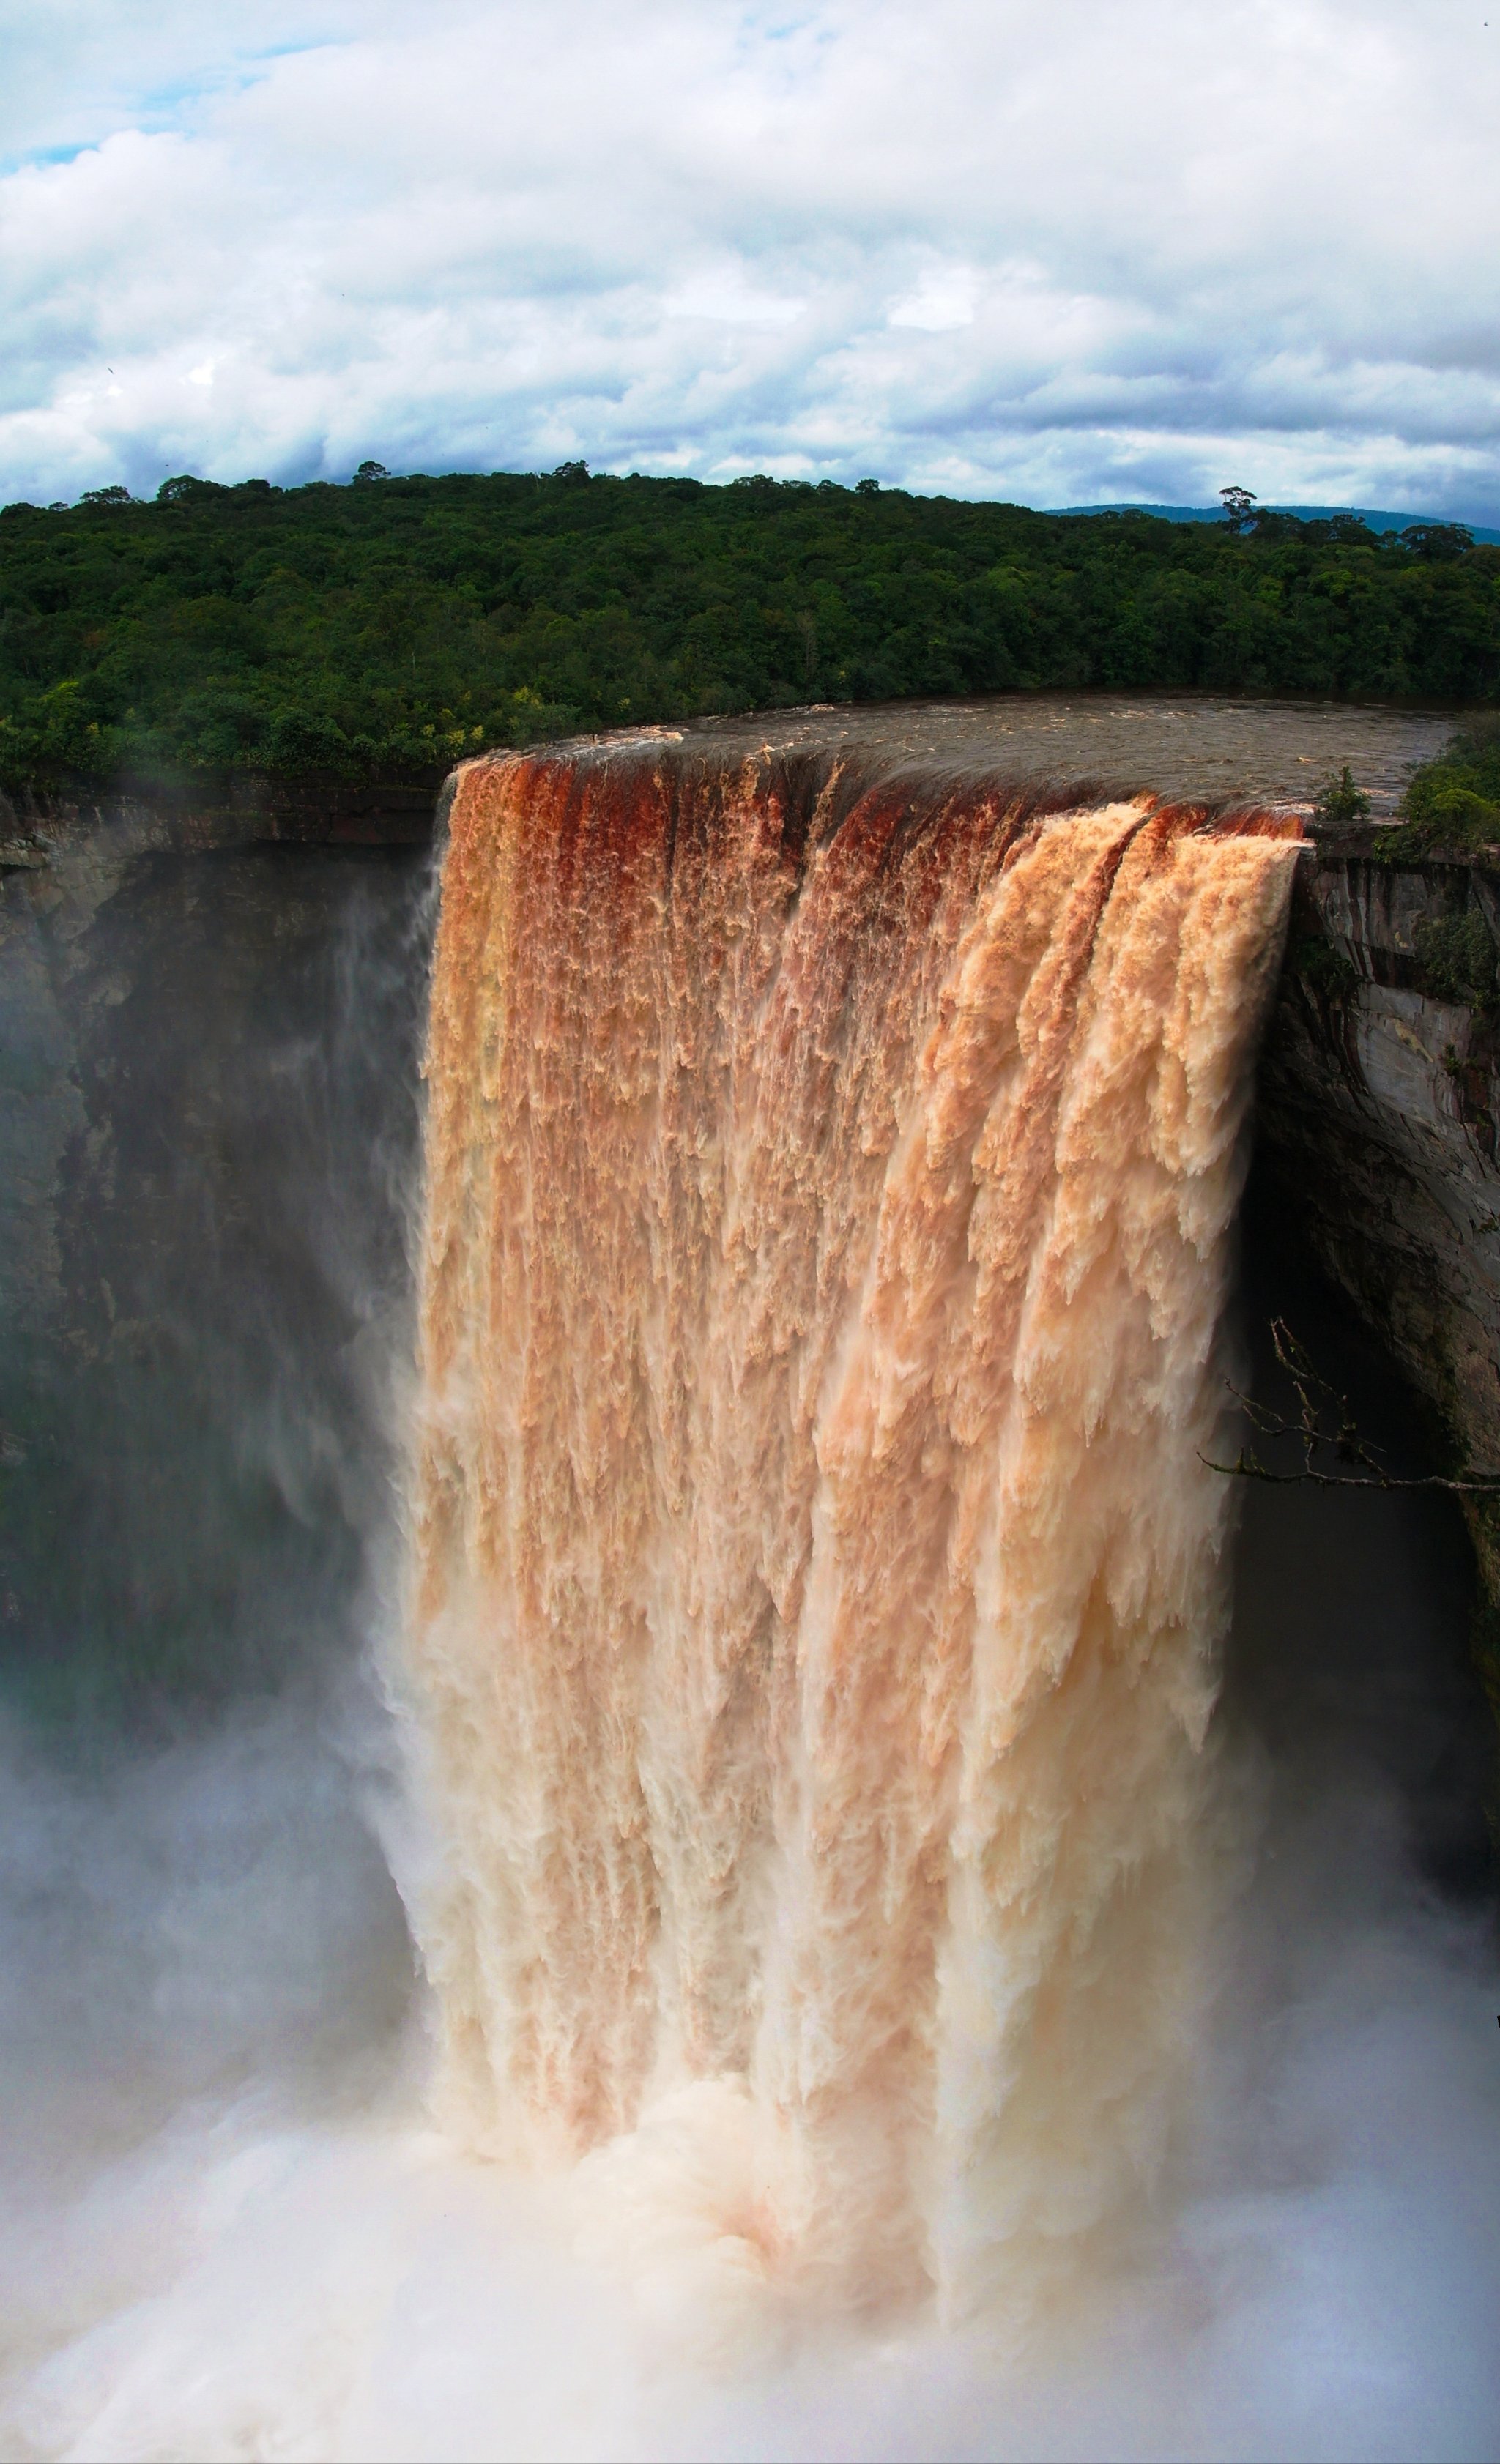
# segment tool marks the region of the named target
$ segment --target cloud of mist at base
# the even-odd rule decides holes
[[[416,16],[383,0],[251,0],[231,17],[188,0],[143,14],[109,6],[12,11],[11,93],[0,100],[1,495],[47,500],[122,480],[143,495],[180,470],[217,479],[345,477],[368,455],[401,471],[544,467],[581,454],[608,471],[856,478],[1043,505],[1129,498],[1201,503],[1233,480],[1271,501],[1349,502],[1493,519],[1500,511],[1495,115],[1500,33],[1455,0],[1311,0],[1203,10],[1185,0],[819,1],[796,13],[676,0],[515,0],[503,10],[434,0]]]
[[[1491,1918],[1441,1902],[1409,1870],[1397,1801],[1369,1770],[1330,1758],[1288,1783],[1266,1776],[1257,1880],[1233,1923],[1194,2187],[1143,2264],[1115,2279],[1082,2276],[1068,2309],[1019,2357],[923,2323],[860,2336],[799,2317],[715,2234],[712,2115],[693,2145],[660,2120],[625,2165],[539,2185],[461,2159],[424,2119],[425,2020],[398,1903],[369,1824],[390,1765],[378,1711],[345,1682],[340,1700],[238,1711],[215,1732],[89,1778],[58,1771],[10,1737],[0,1844],[0,1977],[4,1978],[0,2436],[25,2457],[457,2457],[1482,2456],[1490,2453],[1500,2385],[1491,2325],[1500,2304],[1500,2091]]]

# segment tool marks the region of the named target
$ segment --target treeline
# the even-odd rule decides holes
[[[1378,536],[1351,518],[1320,523],[1249,514],[1232,525],[1177,524],[1140,515],[1054,517],[1009,506],[753,478],[717,487],[686,479],[592,477],[577,463],[551,474],[389,478],[371,466],[350,486],[167,481],[150,504],[103,489],[69,508],[11,505],[0,516],[0,785],[17,790],[184,769],[427,780],[470,749],[586,729],[765,706],[1053,688],[1188,689],[1473,704],[1500,700],[1500,552],[1445,524]]]

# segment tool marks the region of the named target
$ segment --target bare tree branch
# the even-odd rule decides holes
[[[1302,1456],[1300,1469],[1273,1471],[1254,1450],[1242,1447],[1234,1463],[1220,1463],[1200,1452],[1199,1459],[1214,1472],[1273,1484],[1401,1490],[1427,1490],[1460,1494],[1500,1494],[1500,1471],[1457,1478],[1435,1474],[1408,1477],[1392,1474],[1380,1460],[1380,1453],[1360,1438],[1349,1401],[1323,1378],[1284,1319],[1276,1318],[1270,1328],[1277,1361],[1290,1380],[1299,1401],[1297,1418],[1287,1419],[1231,1386],[1229,1390],[1256,1431],[1268,1439],[1294,1439]],[[1348,1468],[1327,1468],[1330,1460]]]

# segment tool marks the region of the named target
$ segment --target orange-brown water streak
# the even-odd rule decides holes
[[[475,762],[461,776],[446,865],[432,990],[409,1668],[445,1859],[421,1920],[443,2028],[443,2112],[476,2146],[565,2159],[631,2128],[664,2099],[710,2082],[746,2147],[722,2230],[841,2299],[878,2300],[931,2283],[956,2311],[1107,2218],[1159,2162],[1202,1966],[1204,1735],[1214,1696],[1226,1485],[1203,1468],[1221,1393],[1215,1354],[1255,1037],[1279,954],[1295,851],[1284,823],[1133,803],[1053,809],[989,781],[861,774],[825,754],[711,760],[689,747],[607,748]]]

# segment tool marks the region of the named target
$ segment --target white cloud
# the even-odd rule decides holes
[[[77,0],[19,23],[0,132],[15,165],[0,182],[0,495],[46,498],[122,477],[140,491],[185,467],[215,476],[343,474],[368,453],[395,468],[534,467],[582,452],[599,467],[857,475],[1048,503],[1132,494],[1201,499],[1232,477],[1269,496],[1500,510],[1500,152],[1494,147],[1500,28],[1448,0],[819,0],[782,16],[716,0],[245,0],[232,15],[184,0],[146,14],[122,0]]]
[[[931,268],[913,293],[891,307],[888,322],[893,327],[908,327],[930,332],[949,331],[974,323],[978,280],[970,269],[960,266]]]

